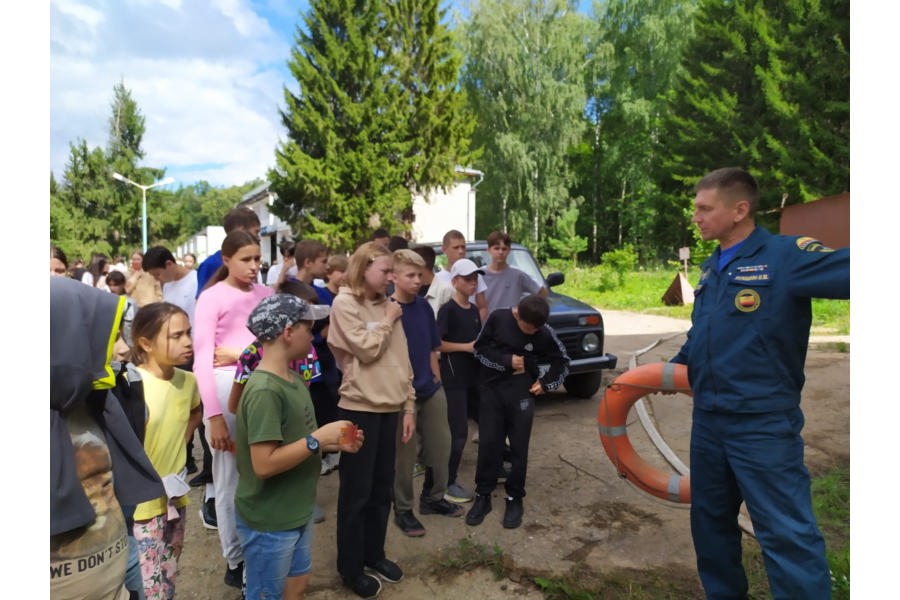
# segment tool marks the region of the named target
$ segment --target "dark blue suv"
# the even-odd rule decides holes
[[[559,272],[550,273],[545,279],[528,248],[513,242],[507,260],[509,265],[523,271],[535,280],[548,288],[549,292],[547,299],[550,307],[549,325],[564,344],[570,359],[569,374],[564,383],[567,393],[578,398],[591,398],[602,385],[602,370],[616,368],[617,356],[603,352],[604,340],[604,326],[601,314],[591,306],[570,297],[554,292],[552,288],[564,282],[564,274]],[[466,256],[480,266],[489,265],[491,258],[485,241],[466,242]],[[439,244],[430,244],[437,254],[436,268],[447,263]]]

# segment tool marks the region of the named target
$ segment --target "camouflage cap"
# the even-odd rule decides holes
[[[310,304],[291,294],[278,293],[267,297],[260,301],[248,317],[247,327],[259,340],[264,341],[275,339],[287,328],[303,320],[315,321],[328,317],[330,310],[330,306]]]

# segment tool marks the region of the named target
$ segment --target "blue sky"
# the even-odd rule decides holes
[[[308,1],[266,0],[50,0],[50,168],[59,178],[69,157],[69,144],[83,137],[90,147],[105,147],[114,86],[121,81],[131,93],[145,119],[144,158],[142,165],[163,168],[182,186],[205,180],[214,185],[236,185],[264,175],[274,161],[274,149],[283,132],[278,111],[283,104],[283,86],[296,87],[286,67],[296,26],[308,8]],[[582,11],[590,12],[591,0],[581,0]],[[462,0],[447,3],[451,10],[464,6]]]

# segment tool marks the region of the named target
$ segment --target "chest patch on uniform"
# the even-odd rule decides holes
[[[755,290],[751,289],[743,289],[736,294],[735,299],[735,306],[739,311],[746,312],[753,312],[759,308],[761,301],[759,293]]]
[[[833,249],[826,246],[817,240],[811,237],[801,237],[796,240],[797,247],[802,251],[811,252],[833,252]]]
[[[770,280],[770,275],[768,265],[742,265],[736,267],[736,272],[731,279],[736,282],[765,282]]]

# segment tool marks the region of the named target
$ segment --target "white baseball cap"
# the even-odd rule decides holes
[[[477,266],[471,259],[463,258],[456,261],[453,265],[450,271],[451,277],[460,276],[464,277],[476,273],[480,275],[484,275],[484,271]]]

